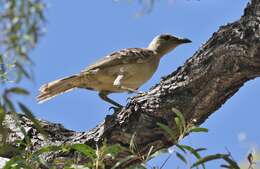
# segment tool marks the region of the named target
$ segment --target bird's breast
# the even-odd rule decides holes
[[[152,76],[155,72],[158,66],[159,62],[152,61],[150,62],[137,64],[129,65],[125,67],[127,73],[125,79],[123,79],[122,84],[130,87],[131,86],[138,88],[151,78]]]

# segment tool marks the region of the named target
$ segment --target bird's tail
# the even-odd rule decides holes
[[[75,75],[61,79],[59,79],[44,85],[39,89],[40,93],[37,97],[37,101],[40,103],[44,102],[58,95],[69,91],[75,88],[79,82],[80,78],[80,76],[78,75]]]

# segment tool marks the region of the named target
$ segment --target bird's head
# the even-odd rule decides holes
[[[178,46],[178,45],[186,43],[191,43],[191,40],[190,40],[186,38],[182,38],[176,37],[172,35],[168,34],[163,34],[156,36],[149,45],[148,48],[148,49],[156,51],[158,54],[162,56],[169,52]]]

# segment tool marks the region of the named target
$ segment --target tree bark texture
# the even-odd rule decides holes
[[[122,110],[106,117],[104,121],[95,128],[86,132],[76,132],[63,128],[61,125],[43,121],[43,128],[49,135],[47,140],[44,140],[30,120],[21,114],[21,123],[31,135],[34,145],[31,149],[35,150],[45,145],[52,144],[58,145],[66,143],[83,143],[91,146],[95,148],[96,144],[101,145],[105,139],[108,144],[119,144],[128,148],[132,135],[135,134],[135,142],[138,148],[139,153],[143,155],[147,153],[151,146],[154,146],[154,151],[169,147],[173,145],[172,139],[155,123],[159,122],[169,126],[178,134],[174,120],[176,115],[171,108],[176,108],[182,112],[185,119],[188,124],[200,125],[213,113],[218,109],[248,81],[260,76],[260,0],[252,0],[244,10],[244,14],[239,20],[221,27],[212,36],[199,50],[180,67],[169,75],[165,77],[156,85],[143,95],[138,95],[131,99]],[[8,141],[11,143],[14,139],[22,136],[10,116],[6,116],[6,124],[12,132]],[[129,155],[128,151],[120,153],[115,159],[106,161],[106,168],[110,168],[117,161]],[[49,160],[56,158],[70,158],[76,155],[72,153],[64,154],[55,153],[48,156]],[[124,162],[120,168],[125,168],[129,165],[139,163],[139,159]],[[12,157],[14,153],[10,152],[0,155],[8,158]]]

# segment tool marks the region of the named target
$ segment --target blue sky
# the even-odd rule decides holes
[[[162,33],[169,33],[191,39],[194,43],[181,46],[163,58],[156,73],[149,82],[142,86],[141,90],[145,91],[160,81],[160,77],[170,73],[180,66],[222,25],[235,21],[241,16],[248,1],[222,0],[178,0],[160,1],[156,3],[152,12],[141,17],[135,16],[141,8],[140,4],[123,0],[118,1],[108,0],[104,1],[98,0],[92,1],[79,0],[75,1],[48,1],[46,33],[36,48],[31,54],[35,64],[34,68],[35,82],[22,82],[32,92],[32,96],[22,99],[30,107],[37,117],[53,122],[61,123],[67,128],[79,131],[86,131],[94,127],[103,120],[106,115],[112,113],[108,111],[110,105],[102,101],[95,92],[81,89],[62,95],[42,104],[37,104],[35,97],[38,93],[38,88],[43,84],[59,78],[73,74],[78,72],[105,55],[116,50],[131,47],[146,47],[155,36]],[[260,78],[249,82],[224,105],[202,125],[210,130],[208,134],[196,134],[184,139],[185,143],[198,147],[208,147],[208,153],[226,152],[226,148],[231,152],[236,160],[240,161],[246,158],[248,152],[253,149],[257,149],[260,141],[259,127],[260,91]],[[127,94],[113,94],[113,98],[123,104],[126,103]],[[176,165],[176,159],[171,158],[164,169],[169,169]],[[160,165],[166,157],[163,156],[154,160],[150,163]],[[219,168],[218,163],[209,164],[211,169]]]

